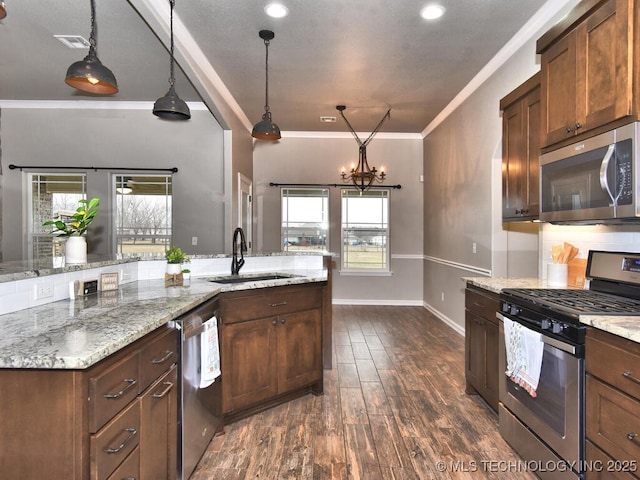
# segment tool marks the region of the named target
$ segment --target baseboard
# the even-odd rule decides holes
[[[464,326],[461,326],[445,315],[425,302],[424,301],[423,305],[425,309],[426,309],[443,322],[463,337],[465,334]]]

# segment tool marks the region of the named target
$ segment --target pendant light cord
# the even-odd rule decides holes
[[[171,59],[170,66],[170,75],[169,84],[173,87],[175,83],[174,72],[174,46],[173,23],[173,12],[175,4],[175,0],[169,0],[171,12],[170,15],[170,55]]]
[[[97,56],[96,38],[97,36],[97,27],[95,21],[95,0],[90,0],[91,12],[91,28],[89,40],[90,45],[90,49],[89,56]]]
[[[265,113],[268,114],[270,113],[270,109],[268,99],[268,86],[269,82],[268,67],[269,47],[270,41],[265,38],[264,43],[266,48],[265,65],[266,78],[265,85]]]

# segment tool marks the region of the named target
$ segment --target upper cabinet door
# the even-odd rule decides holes
[[[585,12],[582,18],[575,18],[572,26],[551,40],[545,36],[538,42],[538,50],[541,54],[542,86],[542,113],[543,147],[549,146],[634,113],[633,78],[634,44],[633,40],[635,0],[609,0],[605,2],[583,2],[598,8],[576,7],[575,11]]]
[[[577,96],[576,91],[577,66],[576,59],[576,33],[571,33],[557,42],[543,54],[541,60],[543,109],[542,127],[545,138],[545,145],[553,144],[575,134]]]
[[[633,19],[631,10],[633,2],[628,0],[610,0],[577,27],[577,56],[578,66],[577,89],[579,96],[577,104],[577,118],[584,126],[585,130],[599,126],[630,114],[632,103],[632,46],[629,21]]]

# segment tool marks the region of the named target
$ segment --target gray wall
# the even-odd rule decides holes
[[[128,109],[10,108],[3,108],[2,115],[3,176],[2,229],[4,234],[2,240],[3,261],[25,259],[23,230],[14,226],[21,225],[26,215],[24,173],[8,169],[8,164],[48,166],[87,166],[114,167],[113,171],[88,171],[88,197],[97,196],[103,200],[99,215],[90,230],[89,247],[92,253],[110,253],[112,248],[111,228],[112,207],[107,200],[111,191],[110,174],[118,172],[118,167],[138,168],[165,168],[176,167],[180,170],[173,177],[173,219],[174,242],[189,253],[212,253],[225,251],[226,227],[225,216],[229,215],[230,196],[225,189],[225,159],[222,129],[214,117],[206,110],[193,110],[191,120],[184,122],[163,121],[152,115],[150,110]],[[191,236],[198,236],[198,246],[191,246]],[[238,150],[242,150],[241,133],[238,137]]]
[[[539,70],[539,60],[535,52],[535,40],[539,36],[534,34],[534,40],[530,40],[519,50],[424,139],[424,151],[425,253],[423,298],[425,305],[461,332],[464,327],[464,277],[489,275],[493,276],[538,277],[538,224],[511,225],[501,223],[501,146],[502,120],[499,105],[500,99]],[[478,253],[473,253],[474,242]]]
[[[418,177],[422,174],[422,141],[417,135],[406,135],[378,134],[367,147],[367,156],[371,166],[385,166],[388,174],[385,184],[402,184],[401,190],[390,190],[390,239],[391,259],[390,264],[393,275],[380,277],[342,275],[336,270],[333,279],[333,303],[374,304],[422,304],[422,222],[423,216],[422,185]],[[315,138],[287,137],[276,143],[256,142],[254,156],[254,214],[257,218],[254,230],[255,250],[264,252],[280,250],[280,189],[268,186],[270,182],[281,183],[341,183],[340,172],[342,167],[348,168],[352,162],[357,161],[358,147],[353,137],[345,135],[338,138]],[[335,255],[340,255],[340,188],[330,188],[330,231],[329,248]],[[336,256],[336,263],[338,268],[341,260]]]

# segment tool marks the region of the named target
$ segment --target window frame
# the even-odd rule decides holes
[[[173,244],[173,193],[174,183],[172,174],[158,174],[113,172],[111,175],[112,189],[112,201],[113,209],[112,222],[113,252],[117,255],[130,255],[134,256],[157,255],[163,252]],[[121,237],[132,236],[137,236],[137,233],[129,234],[120,233],[120,208],[119,201],[129,194],[120,193],[117,189],[125,183],[127,178],[132,178],[139,177],[164,179],[165,191],[164,195],[165,201],[165,219],[169,219],[164,228],[169,231],[163,235],[158,235],[154,233],[146,236],[154,236],[161,239],[158,250],[143,252],[138,251],[122,252],[122,246]],[[140,236],[145,237],[144,231]]]
[[[390,258],[390,195],[391,189],[387,188],[382,188],[370,189],[363,192],[353,188],[342,188],[340,192],[340,209],[341,213],[340,226],[341,231],[340,238],[340,260],[340,274],[363,275],[368,276],[383,275],[391,275]],[[345,238],[345,233],[356,228],[354,227],[349,228],[348,224],[356,224],[356,222],[351,222],[347,223],[345,219],[345,198],[367,195],[370,195],[376,193],[382,199],[386,199],[386,207],[383,206],[380,225],[384,225],[384,227],[372,228],[366,228],[360,227],[359,230],[384,230],[384,265],[378,268],[360,267],[349,265],[347,247],[349,247],[347,238]]]
[[[281,215],[280,224],[280,247],[283,252],[287,252],[291,251],[298,252],[303,251],[324,252],[329,251],[330,235],[330,192],[328,187],[282,187],[280,193],[280,211]],[[292,236],[288,232],[292,227],[286,227],[285,224],[284,212],[285,208],[284,203],[284,198],[290,198],[292,195],[285,196],[285,191],[299,191],[318,192],[324,194],[309,196],[322,199],[322,208],[320,225],[325,225],[324,231],[325,233],[324,240],[324,244],[318,243],[314,249],[314,245],[307,249],[289,249],[290,244],[284,240]],[[287,216],[287,223],[294,223],[289,221]],[[308,226],[312,229],[317,227]],[[317,222],[308,222],[311,223],[319,223]],[[323,230],[321,227],[319,230]]]

